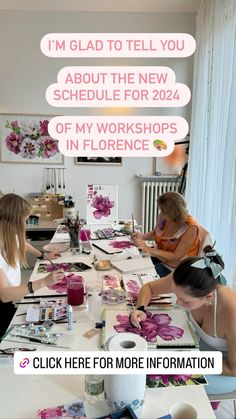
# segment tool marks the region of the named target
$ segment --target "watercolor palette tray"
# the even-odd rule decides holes
[[[43,248],[46,252],[50,252],[61,253],[67,251],[69,248],[69,244],[67,243],[49,243],[51,244],[44,245]]]
[[[59,320],[63,319],[67,317],[67,304],[66,300],[64,300],[58,299],[57,301],[53,301],[41,300],[40,303],[41,304],[33,305],[27,309],[26,321],[31,322],[43,321],[50,320]]]
[[[111,260],[99,260],[94,262],[94,269],[98,271],[103,271],[110,270],[112,269],[112,265],[110,261]]]
[[[105,327],[103,328],[102,347],[109,337],[115,333],[132,332],[141,336],[147,341],[148,347],[150,349],[163,348],[198,348],[198,340],[184,310],[180,308],[163,309],[151,308],[147,310],[147,319],[141,323],[141,329],[134,328],[130,323],[129,318],[131,310],[127,308],[128,309],[104,309],[103,318],[105,322]]]

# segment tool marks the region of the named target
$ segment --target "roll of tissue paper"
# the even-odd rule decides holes
[[[133,410],[138,409],[144,404],[144,398],[146,382],[146,374],[128,375],[116,375],[106,375],[104,379],[104,390],[105,398],[108,404],[111,405],[114,410],[118,410],[123,408],[129,404]],[[143,351],[147,350],[147,343],[144,338],[141,337],[132,333],[120,333],[108,338],[105,347],[110,351]]]

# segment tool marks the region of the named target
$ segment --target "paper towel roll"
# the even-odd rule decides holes
[[[141,408],[144,402],[144,397],[146,382],[146,374],[137,375],[106,375],[104,379],[104,392],[105,398],[108,404],[111,405],[114,410],[118,410],[123,408],[129,404],[134,410]],[[105,346],[110,351],[142,351],[147,349],[147,343],[144,338],[132,333],[119,333],[108,338]]]
[[[109,351],[143,351],[147,350],[147,343],[145,339],[133,333],[127,333],[122,333],[116,334],[109,338],[108,338],[107,342],[105,346]]]

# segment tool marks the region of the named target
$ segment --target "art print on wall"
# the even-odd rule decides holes
[[[95,224],[100,225],[109,224],[117,221],[118,217],[118,185],[108,185],[92,184],[88,184],[86,190],[86,202],[87,224]]]
[[[1,139],[1,161],[11,163],[28,163],[59,164],[63,164],[64,156],[59,152],[58,141],[49,136],[48,129],[48,124],[52,116],[8,114],[2,114],[0,118],[1,120]]]
[[[103,165],[114,165],[118,166],[122,165],[122,158],[120,157],[76,157],[76,164],[85,165],[89,165],[87,164],[100,166]]]
[[[104,343],[112,334],[116,333],[130,332],[142,336],[147,342],[148,348],[152,349],[160,347],[197,347],[197,339],[191,327],[184,309],[156,309],[150,308],[147,312],[147,316],[146,320],[140,323],[141,329],[131,326],[129,319],[130,309],[112,309],[104,311],[105,328],[104,329]]]

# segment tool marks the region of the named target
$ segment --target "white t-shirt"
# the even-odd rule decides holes
[[[21,274],[20,265],[18,261],[15,267],[13,267],[9,266],[1,254],[0,255],[0,269],[3,269],[5,275],[7,280],[8,286],[19,286],[21,282]]]

